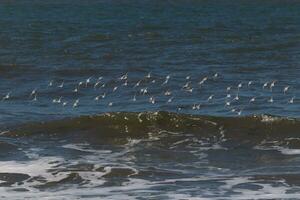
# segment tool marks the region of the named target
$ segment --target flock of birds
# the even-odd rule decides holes
[[[107,95],[114,93],[118,90],[122,90],[127,87],[129,87],[134,90],[134,94],[129,101],[136,102],[139,96],[143,96],[147,98],[149,103],[154,104],[158,103],[156,99],[158,95],[150,92],[149,88],[153,85],[161,89],[162,93],[159,94],[165,96],[166,99],[165,104],[170,104],[176,97],[175,92],[169,89],[168,85],[171,79],[171,74],[161,78],[155,78],[150,71],[149,73],[144,76],[140,79],[136,81],[128,79],[128,73],[123,74],[113,81],[115,83],[110,85],[109,81],[105,81],[103,76],[97,77],[90,77],[84,80],[77,82],[72,90],[72,93],[77,93],[87,88],[92,88],[98,92],[101,88],[105,90],[100,94],[94,96],[92,100],[97,101],[107,98]],[[243,88],[250,88],[255,84],[262,84],[259,88],[272,92],[278,82],[275,80],[262,83],[257,83],[254,81],[241,82],[236,85],[227,86],[224,91],[225,92],[222,98],[223,103],[225,108],[228,108],[230,112],[241,115],[246,105],[238,107],[233,105],[235,102],[239,102],[240,98],[240,93]],[[186,76],[184,79],[184,84],[178,87],[179,91],[190,93],[193,93],[196,89],[200,89],[206,85],[210,81],[216,82],[221,76],[217,73],[212,75],[203,77],[196,82],[193,82],[191,76]],[[77,98],[71,101],[61,96],[50,101],[55,104],[60,104],[63,106],[71,105],[74,109],[80,105],[80,98]],[[191,110],[200,110],[204,103],[210,103],[215,100],[217,95],[213,93],[205,97],[207,98],[200,103],[195,103],[189,106]],[[58,83],[53,80],[47,83],[47,88],[67,88],[64,80]],[[29,92],[28,97],[30,101],[39,101],[39,88],[35,88]],[[9,92],[3,96],[2,101],[9,101],[13,96],[13,92]],[[280,88],[283,95],[287,94],[291,88],[291,86],[287,85]],[[257,100],[258,96],[253,96],[248,99],[248,105],[252,104]],[[295,101],[295,96],[287,98],[287,103],[292,105]],[[273,103],[274,101],[273,95],[270,95],[265,103]],[[112,107],[115,102],[110,101],[107,106]],[[183,110],[183,106],[177,106],[177,111]]]

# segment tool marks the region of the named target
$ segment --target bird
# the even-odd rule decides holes
[[[270,89],[272,92],[272,90],[275,85],[276,81],[273,81],[270,85]]]
[[[2,101],[7,100],[11,97],[11,92],[8,92],[2,99]]]
[[[116,86],[114,87],[112,92],[114,92],[119,88]]]
[[[85,83],[86,88],[91,81],[92,77],[88,77],[90,78],[87,78],[85,82]]]
[[[192,108],[194,110],[199,110],[200,108],[200,104],[194,104]]]
[[[78,107],[79,103],[79,99],[78,100],[77,98],[73,104],[73,108]]]
[[[270,103],[273,103],[274,101],[273,97],[269,97],[271,98],[267,101]]]
[[[53,80],[51,80],[48,85],[48,87],[52,87],[53,85]]]
[[[64,81],[59,85],[58,86],[59,88],[63,88],[64,86]]]
[[[136,99],[136,95],[134,95],[132,101],[134,101],[135,103]]]
[[[138,87],[140,85],[141,81],[140,79],[135,85],[134,87]]]
[[[150,79],[151,77],[151,72],[149,72],[146,76],[147,79]]]
[[[164,82],[161,84],[163,85],[167,84],[170,78],[170,75],[167,75]]]
[[[262,87],[264,89],[268,86],[268,82],[265,82]]]
[[[296,97],[292,97],[288,102],[288,103],[293,104],[294,102],[294,98]]]
[[[37,101],[37,92],[36,94],[35,92],[34,97],[32,100],[33,101]]]
[[[172,97],[168,99],[167,102],[167,103],[171,103],[173,101],[174,97]]]
[[[36,89],[32,90],[32,91],[30,95],[30,97],[31,97],[36,94]]]
[[[168,90],[167,91],[166,90],[164,94],[165,96],[169,96],[173,93],[172,92]]]
[[[155,99],[152,95],[149,99],[149,102],[153,104],[155,104]]]
[[[256,97],[252,97],[249,102],[250,103],[254,102],[256,99]]]
[[[253,81],[249,81],[248,83],[248,87],[250,87],[252,85]]]
[[[211,101],[213,99],[214,95],[210,95],[207,100],[207,101]]]
[[[286,88],[285,86],[283,90],[284,94],[287,94],[285,93],[289,90],[290,86],[286,86]]]
[[[128,77],[128,73],[126,73],[119,78],[121,80],[126,80]]]
[[[208,77],[205,77],[197,84],[201,85],[205,83],[208,79]]]

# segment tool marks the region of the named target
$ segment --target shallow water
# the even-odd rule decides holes
[[[299,61],[300,3],[296,1],[166,1],[62,1],[4,1],[0,7],[0,92],[2,100],[0,104],[0,182],[1,198],[18,199],[28,198],[69,199],[89,198],[100,199],[297,199],[299,192],[299,119],[300,91],[298,87],[300,80]]]

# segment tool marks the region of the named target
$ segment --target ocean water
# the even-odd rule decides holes
[[[300,111],[300,2],[292,0],[236,0],[141,1],[81,0],[41,1],[12,1],[1,1],[0,9],[0,199],[9,199],[209,199],[298,199],[300,192]]]

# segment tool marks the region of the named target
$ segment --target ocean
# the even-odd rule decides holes
[[[0,3],[0,184],[0,199],[159,199],[163,200],[238,199],[298,199],[300,194],[300,88],[300,2],[295,0],[193,0],[147,1],[93,0],[27,1],[5,0]]]

